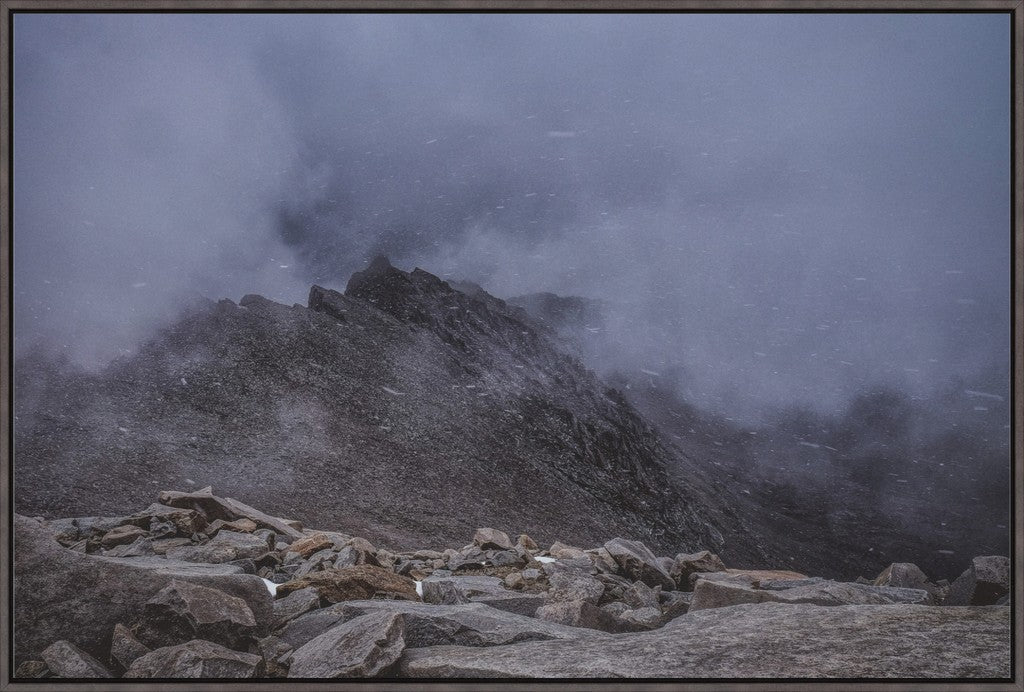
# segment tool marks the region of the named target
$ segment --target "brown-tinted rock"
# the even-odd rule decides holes
[[[333,678],[374,677],[394,664],[405,650],[404,633],[404,622],[402,616],[394,613],[371,613],[345,622],[316,637],[293,652],[290,659],[288,678]]]
[[[881,572],[872,583],[877,586],[889,586],[922,589],[929,583],[927,576],[914,563],[892,563]]]
[[[59,640],[43,650],[41,657],[49,670],[55,677],[66,678],[108,678],[113,677],[110,671],[102,664],[94,658],[71,643],[65,640]]]
[[[499,530],[491,528],[478,528],[475,532],[473,538],[473,544],[484,550],[492,549],[495,550],[511,550],[513,545],[507,534]]]
[[[521,534],[517,537],[516,544],[517,545],[529,551],[535,551],[539,549],[538,545],[528,534]]]
[[[173,491],[164,491],[160,493],[160,503],[168,506],[195,509],[202,512],[208,521],[219,519],[230,521],[242,518],[249,519],[261,527],[268,528],[277,533],[296,540],[303,537],[301,531],[295,529],[284,520],[266,514],[232,498],[221,498],[213,495],[208,487],[196,492],[188,493]]]
[[[555,541],[551,546],[548,551],[551,557],[558,559],[569,559],[585,557],[586,553],[582,549],[565,544],[559,541]]]
[[[123,677],[127,678],[253,678],[259,676],[263,668],[263,662],[260,656],[232,650],[213,642],[196,639],[178,645],[159,648],[136,659]]]
[[[218,519],[211,523],[204,531],[208,536],[215,536],[221,529],[225,529],[240,533],[253,533],[258,529],[258,525],[252,520],[246,518],[243,518],[232,521],[226,521]]]
[[[146,531],[138,527],[129,524],[117,527],[105,534],[101,540],[101,546],[105,549],[109,549],[119,545],[132,543],[138,538],[146,535]]]
[[[690,586],[690,576],[695,573],[709,573],[726,571],[726,567],[718,556],[706,550],[691,554],[680,553],[675,557],[669,572],[677,587],[682,590],[688,590]]]
[[[330,569],[310,574],[301,578],[292,580],[278,586],[277,591],[279,596],[309,587],[314,587],[322,599],[332,603],[349,600],[361,600],[375,597],[398,598],[416,601],[420,600],[413,580],[393,573],[383,568],[370,565],[359,565],[340,569]]]
[[[134,514],[130,519],[134,524],[147,529],[153,522],[170,523],[175,527],[177,535],[187,537],[204,531],[207,527],[207,522],[203,514],[192,509],[168,506],[158,503],[154,503],[141,512]]]
[[[319,532],[312,535],[294,541],[289,547],[289,551],[297,553],[304,558],[308,558],[313,554],[328,548],[333,548],[333,541],[325,533]]]
[[[504,578],[503,583],[506,588],[515,590],[524,588],[526,586],[526,582],[521,572],[512,572]]]

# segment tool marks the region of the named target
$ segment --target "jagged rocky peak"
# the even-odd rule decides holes
[[[385,255],[377,255],[366,269],[354,273],[350,278],[345,291],[346,295],[355,295],[383,287],[398,282],[408,281],[408,274],[394,267]]]
[[[334,301],[351,300],[364,301],[404,323],[427,328],[447,343],[467,352],[491,351],[496,345],[520,354],[536,354],[540,347],[536,339],[548,333],[547,327],[530,319],[523,309],[506,303],[477,286],[477,290],[470,292],[460,290],[433,274],[419,268],[406,272],[393,266],[385,256],[377,256],[367,268],[354,274],[349,281],[343,297],[335,293]],[[326,312],[325,294],[321,288],[311,307]]]
[[[439,278],[418,268],[409,273],[395,268],[385,256],[376,256],[367,268],[352,275],[345,289],[345,296],[366,301],[401,320],[422,324],[434,322],[430,314],[438,302],[444,302],[445,295],[454,293],[450,287]]]

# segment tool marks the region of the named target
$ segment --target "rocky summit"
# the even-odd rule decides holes
[[[278,517],[205,489],[161,492],[150,505],[128,515],[47,519],[15,515],[15,678],[252,679],[389,678],[393,679],[634,677],[641,678],[884,678],[899,679],[1006,678],[1010,673],[1009,560],[998,556],[978,556],[953,585],[934,583],[914,564],[893,563],[873,580],[839,582],[767,565],[758,570],[732,568],[711,550],[666,555],[639,541],[618,537],[577,546],[557,540],[544,549],[528,535],[477,526],[469,543],[456,550],[433,544],[394,552],[343,530],[311,528],[290,517]]]

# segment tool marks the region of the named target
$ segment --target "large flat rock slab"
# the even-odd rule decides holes
[[[827,607],[773,603],[739,605],[686,614],[658,630],[594,638],[532,642],[484,648],[445,646],[406,650],[398,664],[400,675],[427,678],[466,677],[547,677],[744,678],[833,677],[951,678],[1006,677],[1010,672],[1010,609],[1005,607],[952,608],[912,605],[865,605]]]
[[[435,605],[402,601],[371,600],[340,603],[328,609],[346,619],[372,613],[394,613],[403,615],[406,624],[405,635],[407,647],[423,647],[445,644],[477,647],[503,645],[529,641],[560,639],[575,639],[605,635],[601,632],[561,625],[504,611],[479,603],[452,605]]]

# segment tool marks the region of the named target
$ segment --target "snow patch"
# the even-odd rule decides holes
[[[556,561],[555,558],[548,556],[535,556],[534,559],[539,562],[544,563],[552,563]]]
[[[277,584],[265,578],[261,578],[271,595],[276,597],[277,588]]]

